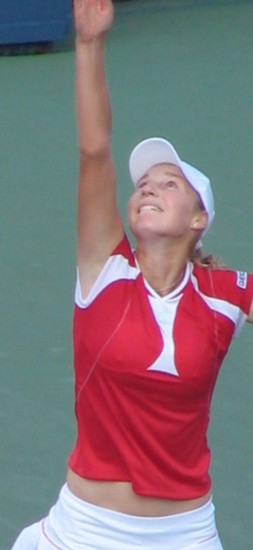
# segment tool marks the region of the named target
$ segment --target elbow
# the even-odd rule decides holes
[[[111,155],[111,147],[109,143],[100,143],[97,141],[96,143],[90,144],[79,144],[79,149],[80,159],[81,161],[90,159],[91,160],[102,159],[106,158]]]
[[[81,146],[79,150],[80,168],[81,171],[89,169],[96,167],[97,170],[100,166],[103,170],[105,166],[112,162],[111,151],[110,147],[96,147],[90,148],[84,147],[83,149]]]

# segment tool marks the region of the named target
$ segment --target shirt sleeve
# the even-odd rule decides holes
[[[236,313],[234,337],[238,337],[244,324],[246,321],[249,313],[253,298],[253,275],[243,271],[237,271],[225,270],[221,275],[223,279],[222,284],[222,289],[223,299],[227,300],[235,309]]]
[[[249,314],[253,298],[253,274],[250,274],[244,271],[238,271],[227,269],[208,269],[200,268],[198,271],[198,276],[201,290],[212,300],[214,300],[219,307],[219,310],[229,317],[234,324],[234,337],[238,336]]]
[[[122,239],[113,251],[98,275],[88,294],[85,298],[82,296],[80,282],[78,266],[76,272],[75,301],[76,305],[81,308],[86,308],[90,305],[103,289],[118,278],[123,277],[132,278],[136,277],[136,271],[134,254],[131,249],[130,244],[126,235]],[[128,270],[131,274],[127,274]]]

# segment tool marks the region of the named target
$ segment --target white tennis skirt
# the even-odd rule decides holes
[[[133,516],[116,512],[87,503],[73,495],[65,483],[56,503],[51,509],[48,516],[39,522],[28,527],[23,530],[11,550],[137,550],[141,548],[145,550],[223,550],[216,529],[214,513],[214,506],[211,500],[203,506],[193,511],[162,517],[145,517]]]

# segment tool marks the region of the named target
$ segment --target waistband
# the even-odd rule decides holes
[[[152,517],[132,515],[116,511],[95,505],[81,499],[74,495],[70,490],[67,484],[64,484],[60,493],[60,498],[64,499],[65,503],[75,508],[77,514],[84,512],[95,516],[99,513],[99,517],[109,522],[111,518],[117,521],[123,525],[133,525],[133,526],[142,524],[146,527],[148,522],[161,527],[164,524],[168,525],[168,522],[174,525],[178,524],[182,525],[182,521],[187,521],[189,517],[190,522],[194,521],[194,517],[198,518],[198,522],[213,516],[215,508],[211,497],[205,504],[198,508],[190,511],[175,514],[167,516],[150,516]]]
[[[168,550],[168,547],[178,550],[189,547],[197,541],[207,540],[212,537],[216,536],[216,529],[212,499],[198,509],[169,516],[155,517],[147,517],[133,516],[97,506],[84,501],[73,495],[66,484],[62,488],[57,502],[51,509],[49,515],[44,521],[43,527],[45,536],[60,550],[83,550],[119,550],[128,550],[142,547],[146,550]]]

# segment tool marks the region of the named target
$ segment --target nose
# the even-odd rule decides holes
[[[143,196],[147,196],[149,195],[156,196],[158,195],[157,191],[157,187],[156,186],[152,181],[147,181],[149,182],[146,182],[145,186],[141,189],[142,193]]]

